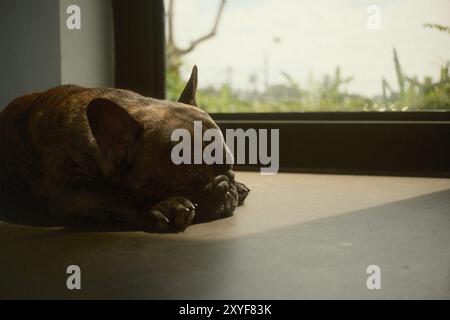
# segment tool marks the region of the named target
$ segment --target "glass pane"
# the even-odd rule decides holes
[[[189,75],[192,65],[197,64],[199,68],[199,84],[198,103],[209,112],[283,112],[326,111],[391,111],[450,110],[449,60],[450,56],[450,0],[383,0],[373,1],[339,0],[335,1],[273,0],[174,0],[166,2],[167,20],[168,88],[168,98],[176,99]]]

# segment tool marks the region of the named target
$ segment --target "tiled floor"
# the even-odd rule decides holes
[[[374,298],[450,298],[450,179],[290,174],[279,174],[275,176],[261,176],[257,173],[239,172],[238,178],[253,188],[245,206],[238,209],[233,217],[211,223],[191,226],[183,234],[148,234],[141,232],[117,232],[34,227],[0,222],[0,298],[134,298],[231,299]],[[66,267],[73,264],[81,266],[82,291],[69,291],[66,287]],[[381,269],[381,290],[368,290],[366,286],[366,267],[377,264]]]

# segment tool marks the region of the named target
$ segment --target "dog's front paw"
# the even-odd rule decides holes
[[[236,187],[238,195],[238,205],[242,205],[244,202],[250,191],[250,188],[248,187],[242,183],[236,181]]]
[[[153,206],[150,211],[144,222],[144,226],[146,229],[153,230],[158,232],[181,231],[185,230],[192,222],[195,216],[195,210],[196,206],[187,199],[183,197],[174,196],[166,199]]]

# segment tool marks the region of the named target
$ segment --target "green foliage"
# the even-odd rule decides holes
[[[308,89],[301,88],[289,74],[283,73],[287,83],[270,85],[263,91],[238,91],[231,88],[229,84],[225,83],[218,88],[210,87],[200,89],[197,94],[197,101],[200,107],[210,113],[233,112],[291,112],[322,111],[401,111],[446,109],[450,110],[450,86],[448,64],[441,68],[441,79],[434,83],[430,77],[425,77],[424,81],[419,81],[417,77],[409,78],[402,73],[398,73],[399,82],[403,81],[403,91],[395,92],[384,78],[382,82],[383,96],[371,99],[362,95],[348,94],[343,87],[346,83],[351,82],[351,78],[342,79],[340,75],[340,69],[336,68],[335,76],[325,75],[321,82],[311,81]],[[173,101],[177,100],[185,85],[185,81],[175,74],[168,72],[167,79],[167,98]]]
[[[438,110],[445,109],[450,110],[450,92],[449,69],[449,63],[441,67],[440,72],[440,80],[434,83],[431,77],[425,77],[422,82],[416,77],[407,77],[401,68],[397,54],[394,48],[394,62],[397,75],[398,85],[400,90],[398,93],[392,90],[390,85],[383,78],[383,107],[393,110]],[[387,95],[387,90],[390,90],[390,96]]]
[[[186,83],[180,77],[178,73],[178,72],[168,70],[166,73],[166,98],[171,101],[177,101],[183,90]]]
[[[401,68],[397,53],[396,49],[394,47],[393,51],[394,57],[394,61],[395,69],[397,77],[400,93],[400,98],[403,99],[405,91],[404,77],[403,72]]]
[[[401,67],[399,56],[395,47],[393,53],[393,60],[397,81],[398,92],[383,78],[382,83],[382,96],[370,98],[359,95],[346,93],[345,85],[353,81],[353,77],[343,77],[340,67],[336,68],[333,75],[324,75],[321,81],[316,81],[311,75],[307,87],[303,88],[289,73],[281,72],[285,82],[266,86],[263,91],[257,89],[257,75],[252,75],[249,80],[253,89],[242,91],[233,89],[229,83],[223,83],[219,88],[209,87],[199,90],[197,94],[197,101],[200,107],[210,113],[233,112],[295,112],[318,111],[399,111],[422,110],[450,110],[450,95],[449,62],[440,68],[440,80],[434,83],[431,77],[426,77],[421,81],[416,77],[408,77]],[[185,81],[180,78],[178,69],[168,68],[167,73],[167,98],[173,101],[177,100],[185,85]],[[425,24],[426,27],[449,33],[450,28],[435,24]]]

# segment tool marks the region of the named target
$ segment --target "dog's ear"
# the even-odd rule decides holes
[[[141,125],[123,108],[111,100],[98,98],[91,101],[87,107],[87,117],[93,135],[101,151],[112,164],[117,165],[124,161],[127,157],[128,150],[131,147],[143,130]]]
[[[196,65],[195,64],[192,70],[190,78],[180,97],[178,101],[179,102],[195,106],[197,106],[196,99],[196,94],[198,78],[198,70]]]

